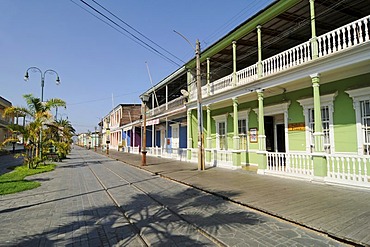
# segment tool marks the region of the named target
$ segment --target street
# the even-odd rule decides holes
[[[0,197],[0,224],[2,228],[0,239],[0,246],[347,246],[317,232],[276,218],[228,201],[222,198],[170,180],[91,151],[75,147],[67,160],[59,163],[55,171],[30,177],[27,179],[39,181],[43,184],[37,189]]]

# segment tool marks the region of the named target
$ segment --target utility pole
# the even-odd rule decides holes
[[[200,52],[201,54],[200,43],[198,39],[196,41],[195,53],[196,57],[196,72],[197,94],[197,103],[198,125],[198,170],[205,170],[204,144],[203,129],[203,124],[202,105],[202,101],[201,80],[200,59]],[[183,35],[175,30],[174,31],[174,32],[181,36],[194,50],[194,47],[188,39]]]
[[[198,170],[205,170],[204,153],[204,149],[203,126],[202,101],[201,81],[200,60],[200,43],[198,39],[196,41],[196,47],[195,51],[196,55],[196,68],[197,90],[197,100],[198,122]]]

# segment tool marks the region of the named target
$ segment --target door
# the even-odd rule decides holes
[[[277,146],[277,151],[280,152],[284,152],[286,151],[285,142],[285,128],[284,124],[277,124],[276,126],[276,130],[277,142],[276,140]]]
[[[173,125],[172,128],[172,148],[179,148],[179,126],[177,125]]]
[[[161,134],[161,139],[160,144],[161,142],[161,148],[164,149],[166,148],[165,137],[165,130],[163,129],[159,132],[161,133],[160,136]]]
[[[275,141],[274,136],[274,118],[271,116],[265,116],[264,119],[265,130],[266,142],[266,151],[270,152],[274,152],[275,151],[275,147],[274,145]]]

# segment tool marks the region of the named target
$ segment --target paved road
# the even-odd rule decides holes
[[[30,177],[29,179],[41,181],[42,186],[33,190],[0,197],[0,246],[6,246],[200,246],[340,246],[345,245],[321,234],[246,208],[218,197],[170,180],[90,151],[74,148],[69,159],[59,164],[55,171]]]
[[[21,164],[21,163],[23,159],[22,157],[14,158],[14,155],[1,155],[0,158],[0,175],[6,173],[8,173],[10,170],[8,168],[13,166],[17,166],[17,165]]]
[[[358,189],[314,183],[306,181],[259,175],[241,170],[231,170],[219,168],[208,168],[203,172],[197,171],[197,164],[148,156],[147,161],[148,166],[142,167],[140,155],[124,153],[111,150],[109,157],[113,158],[162,176],[200,189],[209,193],[220,195],[230,200],[304,226],[314,229],[339,239],[344,239],[359,245],[370,246],[370,190]]]

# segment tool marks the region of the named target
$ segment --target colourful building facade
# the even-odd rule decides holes
[[[312,0],[287,0],[275,2],[241,24],[215,43],[202,51],[199,70],[196,69],[196,57],[141,95],[149,95],[147,117],[153,124],[148,154],[181,159],[196,162],[201,153],[207,165],[235,169],[247,166],[256,168],[259,174],[293,177],[327,183],[333,183],[369,187],[370,161],[370,8],[366,1],[359,0],[347,2]],[[201,90],[199,99],[197,88],[197,75],[201,75]],[[178,135],[180,127],[186,135]],[[199,106],[203,115],[198,116]],[[203,136],[199,137],[200,125]],[[186,147],[181,146],[177,143],[186,143]],[[199,153],[199,146],[205,150]]]

